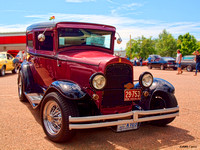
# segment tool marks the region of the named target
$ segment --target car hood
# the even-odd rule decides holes
[[[58,55],[58,59],[69,61],[77,62],[78,63],[82,63],[86,64],[99,66],[101,62],[105,62],[105,63],[110,61],[111,60],[116,58],[116,56],[114,56],[111,54],[105,52],[90,50],[76,51],[78,50],[73,51],[72,50],[68,51],[60,52]]]

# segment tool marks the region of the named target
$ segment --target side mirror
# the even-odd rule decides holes
[[[120,33],[115,32],[118,34],[119,38],[117,39],[117,43],[120,44],[121,44],[122,40],[122,39],[119,34]]]
[[[38,35],[38,40],[41,42],[45,41],[45,35],[42,33]]]
[[[121,44],[122,40],[120,36],[117,40],[117,43],[120,44]]]

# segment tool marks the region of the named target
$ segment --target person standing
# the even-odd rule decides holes
[[[147,59],[149,64],[151,61],[151,57],[149,56]]]
[[[197,50],[192,54],[196,55],[195,62],[196,60],[196,70],[194,76],[197,76],[197,70],[200,70],[200,54],[198,50]]]
[[[137,66],[137,57],[134,57],[134,66]]]
[[[140,66],[142,66],[142,65],[143,60],[141,56],[139,60],[140,62]]]
[[[177,50],[177,51],[176,64],[177,62],[178,71],[177,75],[184,73],[183,72],[181,69],[181,64],[182,54],[180,53],[180,49]]]

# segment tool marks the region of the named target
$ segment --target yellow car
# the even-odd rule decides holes
[[[14,62],[14,57],[10,54],[6,52],[0,52],[0,76],[4,76],[5,75],[5,71],[12,71],[12,73],[16,73],[17,72],[17,68],[14,63],[13,60]]]

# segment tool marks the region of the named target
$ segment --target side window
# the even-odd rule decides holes
[[[36,45],[35,49],[36,47],[36,50],[42,50],[49,51],[53,51],[53,31],[47,31],[43,34],[45,35],[45,40],[42,42],[41,43],[38,39],[38,35],[41,33],[43,32],[36,32],[35,37]]]
[[[7,58],[8,60],[12,60],[13,57],[11,55],[7,54]]]
[[[31,32],[30,31],[27,35],[27,45],[29,48],[33,48],[33,33]]]

